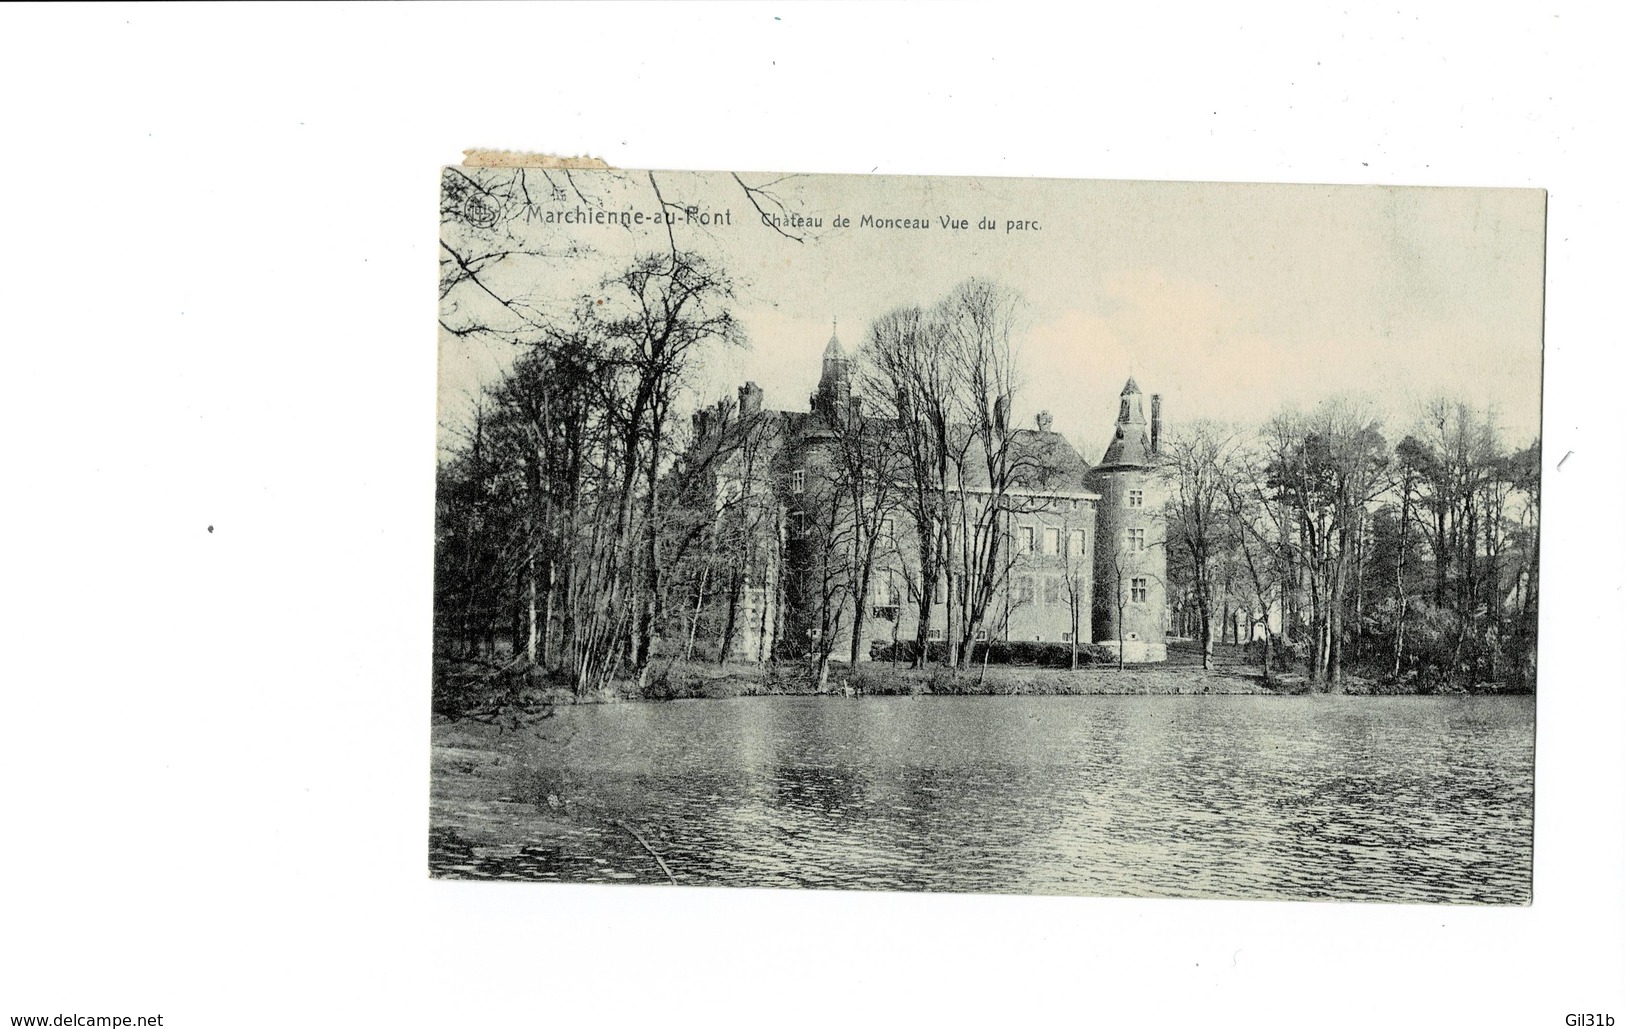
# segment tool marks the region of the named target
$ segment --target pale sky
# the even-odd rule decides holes
[[[729,175],[661,172],[656,175],[666,199],[731,213],[730,225],[674,226],[678,243],[722,262],[742,285],[736,310],[752,339],[748,350],[708,354],[696,380],[705,400],[723,396],[748,379],[762,385],[768,406],[802,411],[819,375],[821,353],[836,317],[843,342],[854,352],[872,318],[900,304],[930,304],[965,277],[992,277],[1020,291],[1027,303],[1027,326],[1018,341],[1024,384],[1015,412],[1023,422],[1045,408],[1088,461],[1097,462],[1111,432],[1118,392],[1131,371],[1145,393],[1162,392],[1168,422],[1205,418],[1256,424],[1286,403],[1306,407],[1337,392],[1367,393],[1386,414],[1389,437],[1398,439],[1424,397],[1443,392],[1495,410],[1511,444],[1524,445],[1539,432],[1545,196],[1540,191],[848,176],[792,176],[772,187],[789,208],[825,221],[801,244],[764,227],[742,188]],[[540,296],[575,297],[635,252],[667,246],[664,227],[550,226],[527,229],[554,243],[585,245],[588,256],[536,262],[523,272]],[[467,389],[501,370],[504,349],[442,339],[442,419],[454,419]],[[655,211],[654,193],[643,173],[574,173],[586,199],[613,209]],[[877,229],[859,225],[864,216],[930,219],[929,229]],[[547,205],[562,210],[586,206],[572,193]],[[943,215],[968,220],[960,232],[938,226]],[[1037,230],[1006,231],[1011,220],[1037,221]],[[779,177],[747,173],[742,180],[754,186]],[[992,232],[976,228],[984,216],[998,225]],[[851,218],[850,229],[831,225],[840,214]]]

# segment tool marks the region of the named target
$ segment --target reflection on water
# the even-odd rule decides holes
[[[1520,903],[1529,900],[1533,812],[1533,698],[1179,697],[768,698],[571,708],[544,725],[526,773],[636,826],[684,883],[1073,894]],[[437,875],[584,881],[666,881],[653,861],[615,861],[546,841],[508,857],[479,859],[443,833],[432,848]]]

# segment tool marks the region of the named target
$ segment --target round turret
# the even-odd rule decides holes
[[[1126,662],[1160,662],[1166,660],[1166,532],[1161,481],[1154,469],[1158,461],[1153,440],[1161,441],[1160,397],[1153,397],[1154,425],[1147,426],[1141,392],[1131,376],[1120,395],[1118,418],[1101,463],[1090,474],[1090,487],[1099,494],[1095,555],[1095,583],[1094,640],[1114,653],[1120,648]]]

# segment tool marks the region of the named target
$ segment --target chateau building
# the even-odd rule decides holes
[[[876,647],[917,639],[925,590],[933,593],[925,628],[928,641],[963,639],[969,606],[963,581],[950,593],[945,574],[930,589],[921,577],[942,562],[923,560],[908,495],[913,487],[903,461],[877,459],[875,448],[894,447],[901,435],[897,424],[865,414],[852,386],[852,361],[833,333],[823,353],[821,380],[805,411],[766,410],[756,383],[740,386],[737,405],[725,401],[695,415],[696,451],[713,453],[719,518],[725,518],[732,547],[721,644],[729,657],[799,659],[827,644],[832,660],[868,660]],[[1152,396],[1149,422],[1139,388],[1131,377],[1122,391],[1114,432],[1100,464],[1092,468],[1042,412],[1031,428],[1004,425],[1009,404],[996,408],[1006,472],[998,489],[989,482],[985,449],[959,464],[950,491],[956,508],[946,545],[961,563],[978,553],[979,580],[988,590],[972,639],[1098,644],[1134,663],[1166,660],[1166,563],[1162,493],[1154,471],[1162,430],[1161,397]],[[892,488],[850,491],[854,476],[875,475],[889,475]]]

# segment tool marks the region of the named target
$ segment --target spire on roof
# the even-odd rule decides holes
[[[847,360],[847,355],[838,337],[838,319],[832,319],[832,333],[823,355],[825,360],[835,359],[840,360]]]
[[[827,418],[833,420],[838,413],[847,411],[851,402],[851,370],[852,362],[840,342],[832,321],[832,334],[824,351],[822,361],[822,373],[818,389],[813,399],[815,411],[821,409]]]
[[[1149,464],[1153,446],[1147,432],[1141,392],[1131,373],[1121,393],[1117,422],[1112,439],[1101,462],[1101,467],[1126,466],[1145,466]]]

